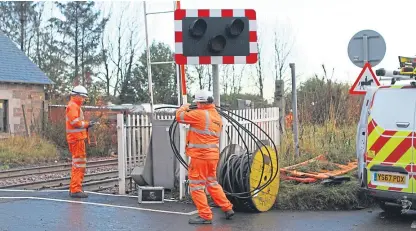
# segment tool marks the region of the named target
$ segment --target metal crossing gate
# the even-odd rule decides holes
[[[126,179],[131,173],[135,167],[144,165],[149,148],[151,148],[150,143],[152,132],[151,116],[148,114],[117,114],[117,121],[118,153],[119,183],[119,194],[125,194]],[[269,135],[276,145],[280,145],[279,120],[279,107],[273,107],[271,108],[245,109],[241,110],[231,110],[235,114],[252,121]],[[257,144],[248,137],[241,129],[237,129],[230,124],[225,123],[222,134],[220,148],[222,150],[226,146],[230,144],[238,144],[244,147],[243,140],[251,152],[256,151]],[[248,130],[257,136],[258,139],[264,140],[269,139],[255,125],[234,115],[230,115]],[[154,114],[154,119],[159,120],[168,120],[173,121],[175,115],[171,114]],[[244,134],[241,139],[238,134]],[[181,143],[185,144],[184,139]]]

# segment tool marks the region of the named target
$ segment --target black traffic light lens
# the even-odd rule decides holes
[[[244,28],[244,22],[240,19],[235,19],[230,22],[232,23],[228,25],[227,28],[228,35],[232,37],[235,37],[239,35],[243,32]]]
[[[223,51],[226,45],[226,40],[224,36],[222,35],[218,35],[210,39],[209,44],[209,48],[211,51],[212,52],[217,53]]]
[[[201,19],[198,19],[191,23],[189,29],[191,36],[196,37],[202,37],[206,31],[207,27],[207,24],[205,20]]]

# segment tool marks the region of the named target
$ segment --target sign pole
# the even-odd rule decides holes
[[[219,65],[217,64],[213,64],[212,67],[213,92],[214,100],[214,104],[217,106],[221,106],[220,99],[220,89],[219,70]],[[226,143],[227,120],[224,118],[222,118],[223,126],[220,137],[220,138],[219,148],[220,154],[225,147]]]
[[[289,65],[291,69],[292,85],[292,99],[293,117],[294,117],[293,122],[294,143],[295,145],[295,155],[297,159],[300,156],[299,149],[298,129],[298,124],[297,105],[297,95],[296,84],[295,65],[294,63],[290,63]]]
[[[220,93],[219,76],[219,65],[217,64],[213,64],[212,66],[212,70],[213,86],[213,90],[214,102],[216,106],[220,106]]]

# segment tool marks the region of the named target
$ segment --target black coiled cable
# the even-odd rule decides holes
[[[264,156],[270,157],[270,161],[273,159],[268,149],[266,153],[263,153],[262,147],[267,145],[255,135],[236,120],[233,116],[249,122],[261,131],[268,139],[269,145],[275,150],[276,160],[278,160],[278,152],[275,144],[269,135],[259,126],[254,122],[222,107],[216,107],[219,114],[227,120],[235,129],[242,142],[245,153],[240,155],[234,154],[228,156],[224,159],[224,163],[220,163],[219,166],[221,166],[217,171],[219,176],[218,183],[222,186],[225,194],[232,198],[234,203],[238,204],[240,199],[244,200],[252,198],[273,182],[278,175],[278,166],[273,166],[273,161],[270,162],[270,173],[271,177],[264,183],[260,186],[264,173],[265,160]],[[248,137],[254,140],[257,147],[263,156],[263,169],[261,169],[261,175],[259,178],[258,184],[253,190],[249,190],[251,167],[254,155],[250,152],[246,141],[240,131],[240,129],[248,135]],[[169,137],[172,150],[175,156],[183,167],[188,170],[188,166],[186,162],[180,154],[175,142],[175,133],[178,126],[178,123],[175,118],[169,128]],[[178,107],[171,106],[169,107],[161,107],[154,110],[171,109],[178,109]]]

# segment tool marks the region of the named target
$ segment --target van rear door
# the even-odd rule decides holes
[[[398,88],[396,85],[388,88],[381,88],[376,91],[370,108],[370,113],[368,118],[367,137],[367,151],[366,156],[367,178],[368,188],[386,191],[413,193],[413,178],[410,174],[413,166],[413,150],[415,123],[416,101],[416,89],[408,88]]]
[[[367,132],[368,118],[369,114],[368,113],[370,105],[374,92],[377,89],[372,88],[368,88],[361,108],[360,120],[357,126],[356,139],[356,154],[358,162],[358,174],[361,186],[365,187],[367,183],[367,179],[365,177],[364,172],[366,165],[364,158],[366,152],[367,136]]]

